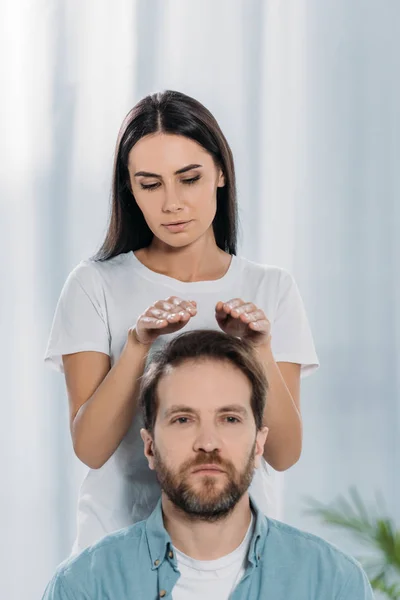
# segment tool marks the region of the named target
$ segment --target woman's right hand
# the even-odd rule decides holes
[[[129,331],[136,337],[136,340],[145,345],[150,345],[161,335],[177,332],[185,326],[193,316],[197,315],[197,305],[195,301],[187,301],[175,296],[171,296],[164,300],[159,300],[146,309],[146,311],[138,317],[135,327]]]

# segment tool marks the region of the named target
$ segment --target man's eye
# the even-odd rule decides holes
[[[173,423],[184,424],[188,423],[189,422],[189,418],[187,417],[179,417],[173,421]]]
[[[141,187],[143,190],[147,190],[151,191],[157,189],[160,185],[160,183],[149,184],[145,184],[141,183]]]
[[[225,420],[229,423],[235,424],[240,422],[241,421],[237,418],[232,416],[227,416],[226,415]]]

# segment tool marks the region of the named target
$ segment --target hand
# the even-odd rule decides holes
[[[270,332],[271,326],[263,311],[252,303],[245,303],[242,299],[236,298],[225,303],[221,301],[216,304],[216,319],[220,328],[226,333],[243,338],[257,345],[268,344],[270,341]]]
[[[138,318],[134,330],[129,330],[134,332],[138,341],[143,344],[148,345],[154,342],[156,338],[162,335],[176,332],[183,328],[193,316],[197,315],[197,306],[195,301],[186,301],[173,295],[165,300],[159,300],[152,305]]]

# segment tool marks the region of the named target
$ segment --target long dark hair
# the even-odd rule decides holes
[[[232,152],[215,118],[200,102],[182,93],[170,90],[147,96],[137,103],[125,118],[118,135],[114,162],[110,219],[107,233],[104,242],[94,258],[98,260],[107,260],[120,254],[149,246],[153,236],[131,191],[128,168],[128,156],[133,146],[144,136],[158,132],[181,135],[191,139],[198,143],[212,156],[217,167],[221,168],[225,179],[225,186],[217,188],[217,211],[212,225],[217,245],[223,250],[231,254],[236,254],[237,232],[237,206],[235,173]]]

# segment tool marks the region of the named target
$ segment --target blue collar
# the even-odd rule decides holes
[[[171,539],[164,526],[162,510],[162,504],[161,497],[155,508],[147,520],[145,525],[146,531],[146,535],[152,566],[152,571],[158,569],[166,559],[170,561],[175,568],[177,568],[176,560]],[[259,510],[250,496],[250,504],[255,516],[255,522],[253,534],[250,543],[248,555],[248,561],[254,566],[258,566],[264,544],[265,539],[268,533],[268,521],[266,516]]]
[[[155,508],[146,521],[146,535],[151,561],[151,566],[152,570],[158,569],[160,566],[173,550],[172,546],[172,542],[170,537],[164,526],[162,510],[162,500],[160,498]],[[174,564],[176,564],[175,560],[175,556],[173,556]]]
[[[265,542],[269,529],[269,525],[267,517],[260,511],[250,495],[250,502],[251,508],[255,517],[255,525],[252,538],[250,542],[248,556],[248,561],[254,566],[258,566],[261,559]]]

